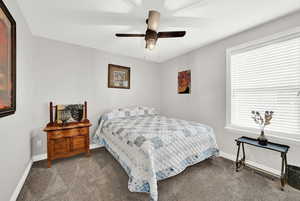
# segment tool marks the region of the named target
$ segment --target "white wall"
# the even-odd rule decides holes
[[[1,155],[0,158],[0,200],[5,201],[9,200],[31,157],[30,146],[30,133],[32,122],[32,106],[31,102],[32,98],[32,54],[33,50],[32,41],[32,36],[24,19],[15,0],[4,0],[4,2],[9,9],[17,24],[17,110],[15,114],[7,117],[0,118],[0,133],[1,137],[0,150]]]
[[[279,19],[250,30],[246,31],[202,48],[166,62],[162,64],[161,83],[162,87],[161,92],[161,110],[163,114],[204,123],[213,127],[217,135],[217,141],[222,151],[229,154],[236,155],[236,147],[234,139],[245,134],[241,133],[234,133],[224,129],[225,125],[226,111],[226,62],[225,53],[226,49],[240,44],[267,36],[277,32],[283,31],[300,25],[300,11],[291,15]],[[280,154],[255,148],[247,148],[247,156],[250,160],[274,169],[279,170],[281,161]],[[186,69],[191,69],[192,80],[191,95],[183,95],[177,94],[177,72]],[[269,139],[282,143],[288,143],[291,147],[288,157],[288,162],[295,164],[300,165],[300,160],[299,156],[300,150],[300,144],[295,143],[274,138]],[[247,134],[251,137],[255,137],[258,135],[251,135]]]
[[[160,103],[160,90],[159,69],[157,64],[131,58],[108,54],[97,50],[46,39],[34,37],[36,53],[35,51],[34,67],[32,74],[34,81],[34,96],[32,97],[34,120],[32,142],[32,151],[33,155],[37,155],[46,153],[46,134],[42,130],[49,121],[49,116],[48,107],[50,101],[60,104],[75,103],[83,103],[86,99],[88,102],[88,117],[92,122],[93,126],[91,130],[93,132],[100,114],[113,108],[140,105],[151,106],[159,109]],[[115,89],[107,87],[108,63],[131,67],[131,89]],[[41,146],[38,145],[38,141],[42,142]]]

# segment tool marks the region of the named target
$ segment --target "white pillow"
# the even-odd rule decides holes
[[[151,108],[143,106],[137,106],[133,108],[121,108],[115,109],[111,112],[106,113],[102,115],[102,119],[105,120],[113,119],[114,118],[122,118],[134,116],[152,115],[157,115],[158,113],[156,109],[155,108]]]

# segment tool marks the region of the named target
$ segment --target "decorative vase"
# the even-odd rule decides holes
[[[261,130],[261,133],[259,137],[258,138],[258,143],[261,145],[267,145],[268,141],[264,134],[264,130]]]

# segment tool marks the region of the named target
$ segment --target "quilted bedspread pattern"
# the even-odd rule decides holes
[[[102,120],[98,129],[94,137],[94,141],[104,146],[110,152],[126,171],[129,177],[128,187],[131,192],[146,192],[150,193],[150,200],[154,201],[158,201],[157,181],[176,175],[183,171],[188,166],[195,164],[212,156],[217,156],[219,152],[214,134],[213,129],[208,126],[198,123],[182,120],[169,118],[158,115],[144,115],[140,116],[131,116],[127,117]]]

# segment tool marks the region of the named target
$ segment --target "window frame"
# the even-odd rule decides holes
[[[226,50],[226,116],[225,129],[236,132],[241,133],[254,134],[258,136],[260,131],[259,128],[255,129],[256,128],[238,126],[231,123],[231,57],[233,54],[245,52],[254,49],[271,44],[278,42],[300,37],[300,27],[296,27],[286,31],[281,32],[255,40],[238,45],[234,47],[228,48]],[[273,137],[286,140],[300,142],[300,134],[294,134],[272,131],[267,128],[265,130],[267,135]],[[250,117],[250,110],[249,112],[249,119]]]

